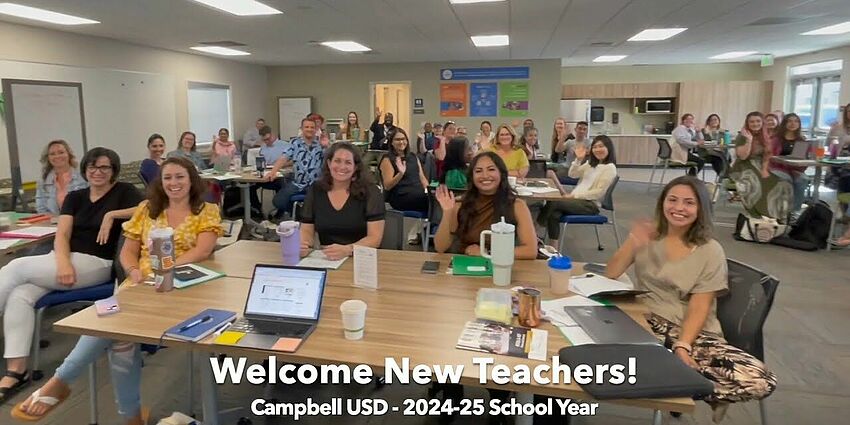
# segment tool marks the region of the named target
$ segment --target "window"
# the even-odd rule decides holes
[[[212,137],[217,136],[219,128],[227,128],[231,133],[231,138],[235,137],[232,125],[230,102],[230,87],[205,83],[189,82],[188,93],[189,127],[197,136],[197,143],[200,145],[212,143]]]
[[[800,116],[802,129],[808,136],[812,137],[825,134],[839,117],[839,107],[840,75],[843,64],[842,60],[830,61],[797,66],[789,68],[792,111]]]

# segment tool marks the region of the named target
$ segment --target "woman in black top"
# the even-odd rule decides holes
[[[0,402],[10,398],[28,383],[27,363],[35,321],[34,303],[50,291],[80,289],[109,281],[121,228],[120,220],[127,220],[144,197],[133,185],[116,181],[120,170],[120,159],[114,151],[99,147],[87,152],[80,164],[81,173],[89,184],[88,188],[68,193],[62,206],[54,241],[54,250],[47,254],[15,259],[0,270],[0,311],[4,315],[6,372],[0,383]]]
[[[383,236],[385,209],[381,193],[373,182],[365,168],[359,153],[350,143],[341,142],[332,145],[326,152],[322,167],[321,177],[309,187],[301,214],[301,255],[306,256],[312,248],[315,233],[318,233],[323,252],[331,261],[352,255],[354,245],[358,245],[377,248],[380,244]]]
[[[427,212],[428,208],[428,198],[426,192],[428,181],[425,176],[418,158],[410,150],[409,140],[406,132],[401,127],[397,127],[387,135],[391,143],[391,149],[381,160],[379,166],[382,178],[382,182],[386,199],[395,210]]]

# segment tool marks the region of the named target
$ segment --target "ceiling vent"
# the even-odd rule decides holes
[[[593,42],[595,43],[591,43],[590,46],[595,47],[610,47],[614,45],[614,43],[612,42]]]
[[[750,26],[756,26],[779,25],[788,24],[801,22],[806,20],[808,18],[800,17],[770,17],[757,20],[748,24]]]

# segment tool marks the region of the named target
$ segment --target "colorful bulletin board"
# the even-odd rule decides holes
[[[468,106],[468,85],[464,83],[450,83],[448,84],[440,84],[440,116],[445,117],[463,117],[467,116]]]
[[[499,116],[506,117],[524,117],[528,115],[529,105],[529,82],[525,81],[510,81],[499,83]]]
[[[491,117],[497,115],[498,107],[498,90],[497,83],[470,83],[470,116],[477,117]]]

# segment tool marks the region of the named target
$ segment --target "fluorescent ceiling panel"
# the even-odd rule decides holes
[[[842,23],[825,27],[815,30],[802,33],[801,35],[837,35],[844,34],[850,32],[850,21]]]
[[[347,52],[366,52],[371,51],[371,48],[354,41],[328,41],[320,43],[324,46],[332,48],[340,51]]]
[[[604,55],[598,57],[593,60],[593,62],[616,62],[621,60],[627,57],[627,55]]]
[[[646,29],[628,39],[628,41],[658,41],[665,40],[687,30],[687,28],[660,28],[656,29]]]
[[[249,16],[268,15],[281,14],[283,12],[255,0],[193,0],[193,1],[239,16]]]
[[[96,24],[101,22],[79,17],[23,5],[5,2],[0,4],[0,13],[17,17],[51,23],[62,25],[73,25]]]
[[[486,36],[472,36],[470,37],[473,43],[476,47],[488,47],[509,46],[509,35],[488,35]]]
[[[250,55],[250,53],[244,51],[218,46],[196,46],[190,48],[197,51],[219,55],[228,56],[241,56]]]
[[[452,4],[467,4],[482,3],[497,2],[501,2],[506,0],[450,0],[451,5]]]
[[[753,55],[759,52],[755,51],[733,51],[725,53],[716,55],[709,58],[710,59],[732,59],[744,57]]]

